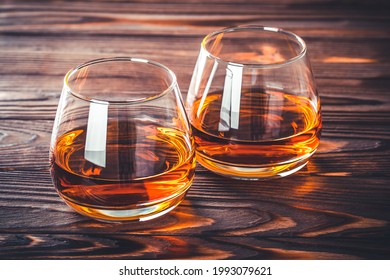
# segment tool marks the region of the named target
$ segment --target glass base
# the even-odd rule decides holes
[[[66,204],[82,215],[87,216],[96,220],[107,222],[112,222],[141,221],[145,221],[154,219],[168,213],[181,203],[180,202],[184,199],[187,192],[191,183],[189,181],[188,187],[184,189],[184,191],[179,194],[164,201],[153,204],[149,204],[146,206],[138,206],[127,209],[120,208],[120,209],[111,208],[109,209],[105,209],[100,207],[96,208],[92,206],[88,206],[80,205],[68,200],[64,197],[62,197]]]
[[[272,165],[237,165],[220,161],[216,161],[197,152],[197,162],[207,169],[219,175],[235,179],[257,181],[262,180],[266,180],[275,178],[279,178],[287,176],[296,172],[305,166],[308,162],[309,158],[313,155],[315,151],[302,157],[294,161],[289,162],[285,163],[276,163]]]

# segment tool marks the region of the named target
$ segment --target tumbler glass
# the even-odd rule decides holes
[[[197,161],[208,169],[216,173],[233,178],[251,180],[259,180],[289,175],[304,167],[319,145],[321,126],[320,102],[308,57],[305,42],[295,34],[277,28],[258,26],[243,26],[217,31],[206,36],[203,40],[188,92],[186,106],[194,136]]]
[[[195,155],[190,128],[175,75],[171,70],[159,63],[144,59],[119,57],[90,61],[71,70],[66,75],[53,129],[50,153],[51,175],[57,192],[68,205],[80,213],[99,220],[108,221],[147,220],[157,217],[170,211],[182,201],[194,178]]]

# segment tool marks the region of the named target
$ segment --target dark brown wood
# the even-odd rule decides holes
[[[133,1],[117,1],[52,1],[5,1],[0,7],[0,259],[103,259],[390,259],[390,35],[390,17],[386,1],[343,1],[337,4],[327,1],[290,0],[272,1],[230,1],[226,0],[200,1]],[[305,169],[287,178],[263,182],[241,182],[220,177],[198,166],[195,180],[187,197],[179,207],[164,217],[144,223],[107,224],[91,220],[75,213],[60,200],[52,185],[49,173],[48,151],[51,131],[64,75],[71,67],[91,59],[112,56],[141,56],[160,61],[176,72],[185,97],[202,37],[214,29],[246,23],[253,23],[282,27],[300,34],[306,41],[321,97],[324,126],[319,150]]]

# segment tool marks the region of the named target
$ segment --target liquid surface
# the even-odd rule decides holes
[[[188,188],[194,176],[195,160],[191,140],[182,132],[176,129],[160,127],[154,123],[125,121],[115,122],[111,121],[108,126],[107,133],[107,143],[105,153],[105,166],[100,166],[85,158],[86,127],[81,127],[59,137],[51,154],[51,172],[55,186],[62,197],[73,204],[105,209],[120,209],[135,208],[141,205],[157,203],[180,194]]]
[[[202,102],[200,99],[194,102],[190,117],[195,141],[198,160],[203,164],[202,158],[213,161],[234,166],[275,166],[300,160],[314,152],[318,145],[321,127],[321,117],[319,112],[308,98],[293,95],[277,91],[259,92],[243,91],[241,97],[238,115],[233,112],[221,112],[223,102],[221,93],[211,93]],[[238,123],[238,128],[234,128],[234,122]]]

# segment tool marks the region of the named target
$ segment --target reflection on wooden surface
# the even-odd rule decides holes
[[[270,1],[211,1],[187,4],[154,0],[147,3],[133,3],[100,1],[91,3],[37,1],[33,3],[8,1],[0,6],[0,119],[0,259],[82,258],[145,259],[390,259],[390,177],[390,117],[389,76],[390,70],[388,30],[389,15],[381,5],[330,4],[326,1],[300,1],[297,5],[294,0]],[[214,29],[248,23],[254,23],[285,28],[299,34],[307,43],[321,97],[323,117],[323,133],[318,151],[306,168],[292,176],[267,182],[241,182],[220,177],[198,166],[195,181],[187,197],[179,207],[160,219],[141,223],[119,224],[106,224],[94,221],[74,213],[59,198],[52,185],[48,170],[48,151],[52,126],[64,75],[71,67],[91,59],[112,56],[141,56],[160,61],[176,72],[182,92],[186,94],[202,37]]]

